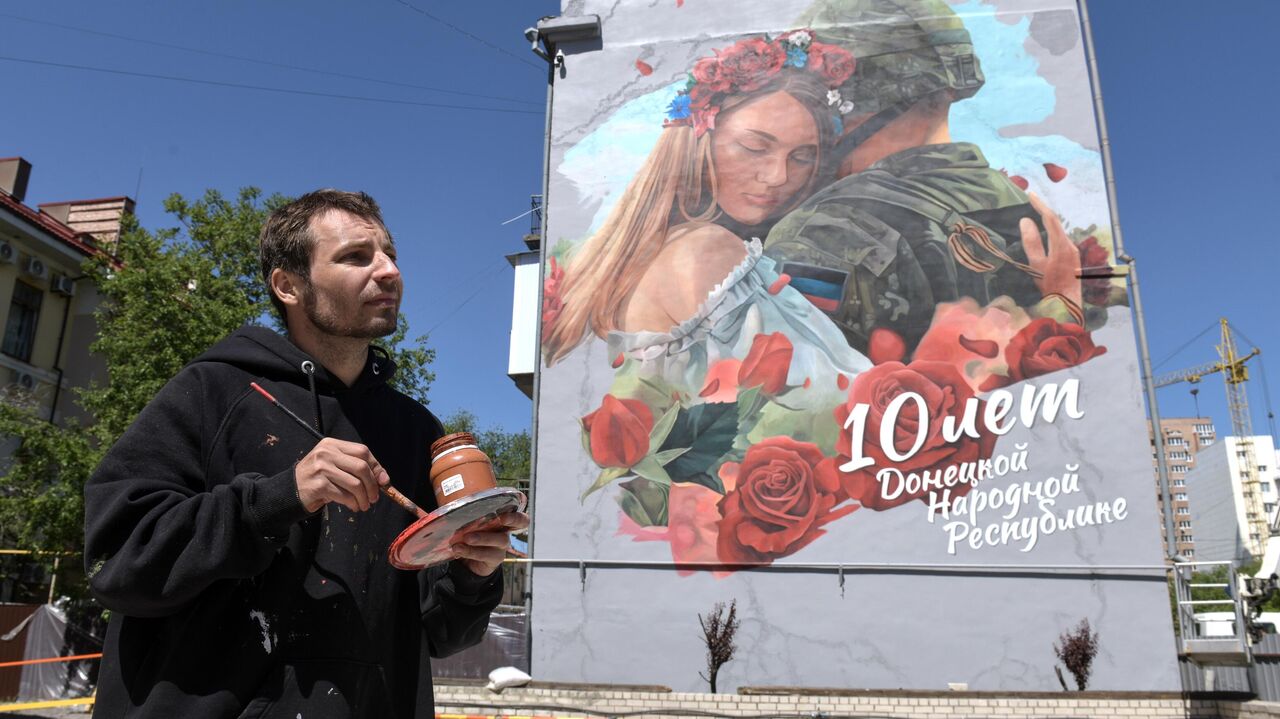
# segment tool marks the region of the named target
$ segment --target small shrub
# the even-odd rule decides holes
[[[1062,633],[1053,648],[1058,659],[1067,670],[1074,677],[1078,690],[1082,691],[1087,688],[1093,661],[1097,654],[1099,645],[1099,634],[1092,630],[1086,617],[1073,629]],[[1069,690],[1059,668],[1055,665],[1055,671],[1064,690]]]
[[[699,674],[701,678],[708,682],[712,693],[717,693],[717,676],[721,667],[732,659],[736,648],[734,639],[738,625],[736,614],[736,600],[733,600],[726,611],[724,603],[716,603],[711,613],[704,618],[700,613],[699,620],[707,649],[707,675]]]

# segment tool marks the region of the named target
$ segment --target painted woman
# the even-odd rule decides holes
[[[832,91],[852,75],[853,59],[848,51],[816,41],[810,31],[796,30],[775,38],[746,38],[695,63],[688,82],[671,103],[663,131],[648,158],[602,226],[572,257],[562,277],[555,277],[554,322],[544,322],[544,356],[548,365],[558,362],[592,335],[607,340],[611,359],[637,361],[631,369],[697,391],[704,388],[708,369],[722,360],[745,360],[759,338],[781,334],[793,349],[786,384],[792,386],[854,374],[870,366],[865,356],[849,348],[840,330],[761,255],[760,241],[751,233],[794,208],[813,191],[822,173],[826,150],[840,133],[839,94]]]

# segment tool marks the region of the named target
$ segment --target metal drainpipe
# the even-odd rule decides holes
[[[1100,145],[1112,226],[1115,256],[1129,266],[1129,279],[1144,388],[1152,425],[1152,431],[1164,517],[1167,555],[1172,560],[1177,556],[1175,531],[1163,435],[1151,363],[1135,258],[1124,252],[1122,233],[1119,219],[1114,175],[1094,45],[1086,0],[1078,0],[1099,132]]]
[[[69,314],[74,298],[74,294],[65,298],[64,312],[59,333],[55,358],[54,369],[57,375],[48,423],[55,424],[58,403],[60,396],[64,373],[61,363],[63,345],[69,319]],[[73,284],[83,279],[86,275],[81,275],[70,279]]]

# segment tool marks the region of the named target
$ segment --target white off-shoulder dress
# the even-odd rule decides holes
[[[621,356],[638,362],[627,369],[648,376],[660,376],[669,383],[699,391],[707,375],[708,368],[725,359],[745,360],[757,335],[782,332],[794,348],[787,379],[788,387],[809,387],[817,391],[801,393],[815,402],[842,389],[839,375],[851,378],[872,366],[867,357],[851,347],[835,323],[794,288],[781,282],[773,260],[763,256],[759,239],[746,241],[747,256],[715,287],[693,315],[667,331],[610,332],[607,337],[610,358]]]

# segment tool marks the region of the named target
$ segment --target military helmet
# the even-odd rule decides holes
[[[943,0],[817,0],[800,20],[798,25],[811,28],[819,40],[841,46],[853,53],[857,62],[854,74],[840,89],[843,100],[853,102],[853,113],[876,113],[903,102],[911,103],[940,90],[951,90],[955,100],[970,97],[982,86],[984,79],[970,36],[963,23]]]

